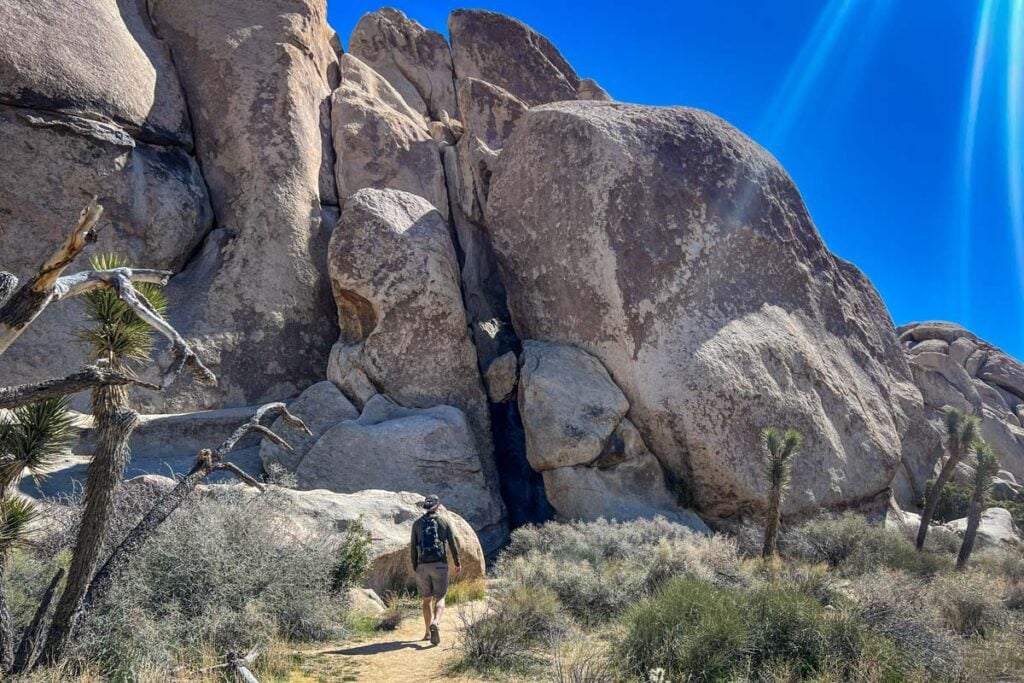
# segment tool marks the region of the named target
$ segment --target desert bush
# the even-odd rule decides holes
[[[898,670],[893,645],[872,634],[846,611],[826,608],[815,600],[788,587],[767,584],[748,591],[725,588],[690,578],[672,579],[660,592],[631,609],[625,619],[625,633],[616,649],[628,675],[640,678],[655,669],[664,669],[667,680],[733,680],[784,666],[797,680],[834,674],[848,680],[866,665],[882,670]]]
[[[1003,580],[978,571],[971,571],[939,575],[929,585],[927,599],[937,607],[946,626],[957,634],[965,636],[984,635],[991,630],[1000,627],[1007,622],[1008,616],[1002,601],[1006,585]]]
[[[588,625],[597,625],[616,618],[633,603],[654,592],[669,578],[680,575],[694,576],[710,581],[740,581],[739,560],[734,542],[723,536],[706,537],[694,533],[682,526],[659,519],[621,523],[602,521],[589,523],[549,524],[538,527],[525,527],[514,532],[510,546],[499,559],[495,571],[500,580],[512,585],[541,586],[553,592],[567,611],[579,622]]]
[[[617,683],[619,678],[609,657],[609,653],[603,643],[596,642],[592,639],[574,638],[558,645],[554,653],[550,678],[553,683]]]
[[[375,625],[374,630],[381,631],[396,631],[404,620],[404,613],[401,607],[394,603],[386,609],[378,618]]]
[[[844,576],[853,576],[880,568],[896,569],[919,575],[931,575],[952,565],[951,558],[930,552],[918,552],[901,532],[878,525],[871,525],[862,515],[848,513],[839,517],[813,520],[785,534],[780,544],[785,554],[810,562],[824,562]]]
[[[361,583],[370,565],[370,550],[372,542],[370,536],[362,522],[358,520],[348,526],[344,537],[339,546],[332,572],[332,590],[336,592],[342,592]]]
[[[866,627],[894,644],[907,666],[925,671],[931,679],[958,679],[963,670],[964,647],[962,642],[947,626],[939,608],[931,598],[928,581],[924,578],[893,570],[882,569],[855,577],[845,589],[852,600],[859,618]]]
[[[524,672],[535,668],[541,663],[548,648],[566,634],[568,625],[557,596],[545,587],[503,586],[479,618],[470,610],[462,613],[462,638],[458,646],[461,655],[455,668],[468,668],[480,671]]]
[[[194,656],[204,648],[220,653],[242,651],[276,640],[323,640],[341,635],[345,617],[345,596],[331,590],[338,554],[337,544],[322,538],[299,540],[287,532],[271,493],[245,501],[228,497],[194,501],[182,507],[163,525],[108,596],[86,619],[70,653],[76,661],[96,663],[115,677],[143,666],[162,666]]]

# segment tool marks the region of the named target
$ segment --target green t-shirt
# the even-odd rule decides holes
[[[450,550],[456,567],[461,565],[456,537],[447,518],[437,513],[426,513],[413,524],[410,549],[412,564],[414,569],[419,565],[419,543],[425,522],[428,517],[436,517],[437,521],[439,539],[442,545],[442,550],[446,545]]]

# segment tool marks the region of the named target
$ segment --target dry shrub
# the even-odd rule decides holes
[[[346,614],[345,594],[332,591],[332,575],[338,559],[338,543],[328,537],[308,539],[293,538],[282,518],[280,502],[267,495],[246,499],[227,495],[190,501],[169,518],[138,556],[105,600],[84,621],[71,651],[72,660],[94,664],[115,680],[143,667],[159,668],[197,656],[205,649],[218,657],[229,651],[244,652],[277,640],[327,640],[342,635]]]
[[[555,651],[552,664],[551,679],[553,683],[615,683],[620,680],[612,664],[609,653],[603,643],[597,642],[592,639],[574,638],[560,645]]]
[[[482,613],[472,607],[459,611],[462,622],[462,637],[458,646],[460,657],[454,668],[467,668],[483,672],[526,672],[535,670],[541,665],[550,646],[563,638],[567,632],[568,624],[558,599],[551,591],[541,587],[511,586],[502,588]]]
[[[499,559],[494,571],[501,581],[514,585],[543,587],[553,592],[571,615],[582,624],[596,625],[615,619],[632,604],[657,590],[667,580],[675,576],[684,575],[722,583],[743,581],[735,542],[724,536],[705,536],[694,533],[685,527],[659,518],[622,523],[599,521],[595,522],[551,523],[537,527],[524,527],[514,532],[510,546]]]
[[[926,671],[934,679],[957,679],[963,670],[963,644],[947,626],[939,608],[931,599],[930,588],[925,579],[897,571],[883,569],[856,577],[845,589],[852,599],[860,619],[872,631],[892,642],[909,667]]]
[[[468,603],[485,599],[487,596],[487,580],[482,577],[477,577],[468,580],[452,583],[446,596],[446,604],[452,606]]]
[[[1005,624],[1009,616],[1002,602],[1007,583],[1004,580],[975,570],[940,575],[934,579],[928,588],[926,599],[937,607],[946,626],[957,634],[965,636],[983,636],[992,629],[996,629]]]
[[[786,556],[813,563],[824,562],[844,576],[854,576],[882,568],[890,568],[928,577],[952,566],[952,559],[949,555],[930,552],[918,552],[902,532],[879,525],[872,525],[862,516],[855,513],[847,513],[839,517],[813,520],[785,533],[780,541],[780,549]]]

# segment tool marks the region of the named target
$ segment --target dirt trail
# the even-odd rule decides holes
[[[472,603],[446,609],[441,622],[442,643],[435,648],[427,641],[420,641],[424,631],[421,615],[407,615],[397,630],[303,654],[308,661],[315,664],[320,675],[304,680],[356,681],[391,683],[421,683],[425,681],[450,681],[458,683],[483,683],[482,679],[471,677],[453,677],[446,674],[445,667],[457,654],[454,648],[462,622],[459,615],[460,609],[480,611],[481,605]]]

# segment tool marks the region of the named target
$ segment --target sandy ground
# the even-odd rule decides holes
[[[452,681],[458,683],[483,683],[479,678],[450,676],[445,670],[448,662],[457,656],[454,646],[457,641],[462,620],[459,615],[460,610],[466,610],[467,614],[480,611],[480,605],[470,604],[465,606],[449,607],[442,617],[441,631],[442,643],[438,646],[432,646],[429,641],[421,641],[424,631],[422,619],[419,615],[408,614],[396,631],[385,632],[350,643],[345,643],[302,653],[310,673],[305,677],[300,676],[292,679],[296,683],[303,681],[350,681],[392,683],[409,683],[427,681]]]

